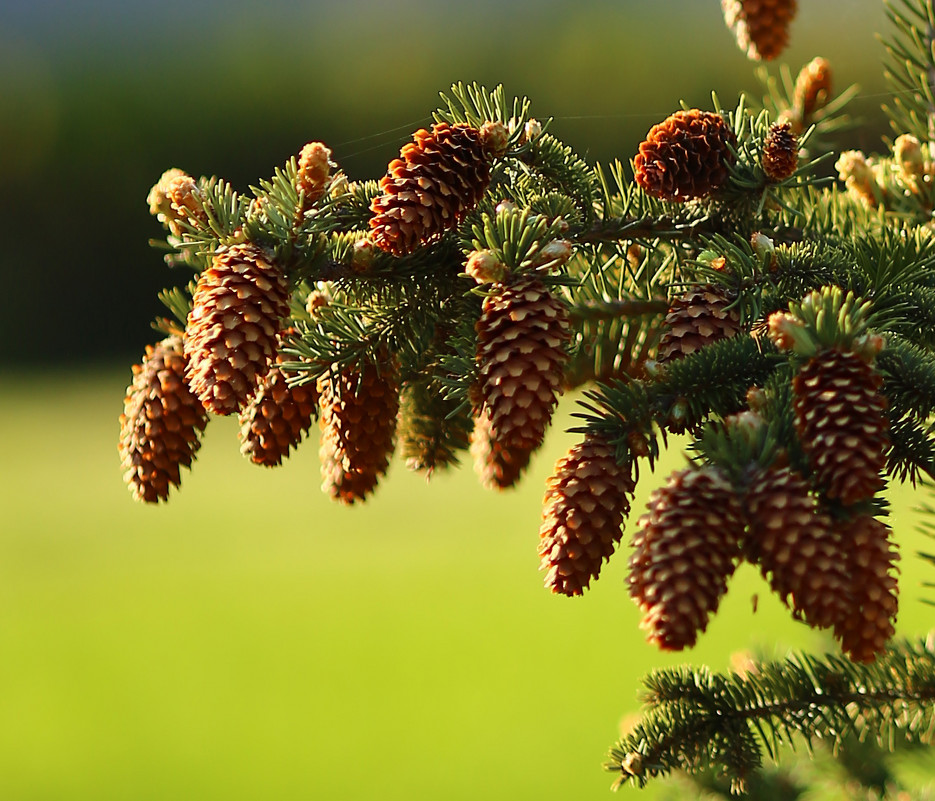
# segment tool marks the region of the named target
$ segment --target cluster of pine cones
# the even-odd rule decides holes
[[[409,465],[428,471],[451,464],[468,440],[484,484],[498,489],[513,486],[542,442],[563,383],[572,326],[567,305],[555,292],[546,274],[571,258],[573,243],[557,238],[549,242],[534,266],[512,270],[490,249],[468,254],[463,271],[482,285],[484,297],[475,325],[475,371],[469,423],[464,425],[423,377],[402,372],[395,354],[383,348],[372,361],[313,366],[318,381],[302,383],[284,371],[297,279],[274,251],[242,235],[218,247],[196,283],[185,323],[147,350],[126,394],[119,447],[126,481],[135,498],[148,502],[164,501],[194,458],[210,415],[239,415],[242,452],[256,464],[275,467],[299,445],[317,418],[320,425],[323,487],[344,504],[366,498],[387,469],[400,435]],[[871,661],[892,634],[896,609],[895,554],[887,527],[875,518],[871,500],[881,488],[887,441],[885,406],[873,360],[882,343],[862,330],[858,312],[848,339],[818,343],[808,309],[837,301],[819,293],[793,310],[770,319],[769,334],[777,348],[799,361],[793,385],[795,428],[808,464],[807,476],[776,454],[733,465],[711,461],[682,470],[654,494],[633,538],[629,585],[652,641],[669,650],[689,647],[704,630],[741,558],[756,564],[796,615],[814,627],[831,628],[853,660]],[[373,248],[400,259],[432,245],[459,227],[489,189],[493,165],[506,152],[509,134],[503,124],[438,123],[415,134],[379,183],[359,255]],[[547,586],[557,593],[579,596],[615,551],[636,485],[635,456],[643,455],[635,432],[623,460],[616,445],[592,431],[558,463],[546,489],[539,550]],[[736,155],[736,134],[722,115],[692,109],[677,112],[650,130],[634,161],[635,182],[647,195],[673,203],[705,199],[728,182]],[[741,323],[734,296],[715,284],[702,284],[672,299],[654,361],[658,370],[721,340],[751,334]],[[178,239],[209,220],[199,184],[180,170],[170,170],[150,192],[150,207]],[[329,195],[330,151],[320,143],[309,143],[295,161],[296,218]],[[784,182],[798,170],[798,140],[792,120],[774,123],[761,143],[759,166],[764,184]],[[795,4],[742,2],[749,28],[752,8],[770,8],[781,18]],[[312,318],[329,299],[314,292],[303,299]],[[674,415],[664,422],[669,434],[686,430],[687,423]],[[731,430],[753,429],[754,410]]]
[[[765,405],[763,389],[752,388],[747,398],[751,409],[728,420],[713,436],[722,438],[719,456],[678,471],[650,497],[647,512],[637,521],[627,576],[631,596],[641,609],[648,639],[667,651],[693,646],[715,611],[739,562],[745,560],[758,566],[768,583],[799,619],[816,628],[829,628],[853,661],[872,662],[892,636],[897,609],[896,552],[888,526],[876,517],[872,500],[884,486],[889,423],[875,359],[884,341],[862,328],[863,307],[837,289],[826,288],[769,318],[768,337],[798,365],[791,385],[794,428],[803,466],[797,470],[785,452],[765,448],[768,429],[758,410]],[[617,548],[636,484],[632,456],[620,464],[610,443],[593,432],[557,462],[546,491],[539,549],[546,584],[554,593],[581,595]],[[678,360],[714,342],[744,334],[737,314],[724,290],[709,286],[693,289],[672,303],[658,352],[660,364]],[[824,343],[815,321],[821,317],[848,316],[847,334]],[[670,420],[669,431],[682,431]]]
[[[126,481],[135,497],[146,502],[165,500],[195,456],[209,415],[240,415],[242,452],[258,465],[276,466],[300,443],[317,417],[320,424],[323,488],[345,504],[367,497],[389,466],[400,426],[404,454],[412,467],[428,471],[451,464],[467,441],[466,432],[436,408],[445,404],[418,376],[401,377],[391,352],[367,363],[329,366],[315,383],[291,382],[281,368],[291,332],[288,326],[293,281],[271,251],[247,240],[219,247],[197,281],[185,327],[147,350],[126,394],[119,447]],[[484,484],[501,489],[513,485],[544,438],[561,385],[569,330],[567,309],[536,271],[514,273],[475,252],[465,268],[488,289],[476,327],[477,381],[472,393],[474,422],[471,443]],[[398,257],[427,246],[458,225],[488,188],[491,162],[506,150],[506,128],[497,122],[481,126],[440,123],[419,132],[390,165],[371,207],[371,244]],[[150,193],[150,207],[175,235],[205,222],[206,215],[196,182],[180,170],[169,170]],[[325,194],[330,179],[329,150],[319,143],[310,143],[299,154],[294,182],[302,212]],[[570,246],[561,243],[549,253],[552,267],[571,256]],[[309,314],[328,301],[318,292],[308,297]],[[495,275],[477,270],[485,262]]]

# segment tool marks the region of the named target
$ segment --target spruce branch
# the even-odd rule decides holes
[[[652,672],[644,681],[646,690],[642,698],[646,708],[639,723],[611,749],[606,769],[620,774],[614,787],[628,783],[643,787],[651,779],[679,770],[694,774],[714,766],[730,780],[733,792],[742,793],[749,777],[761,767],[764,752],[773,759],[781,743],[826,741],[839,748],[851,733],[887,745],[900,733],[929,744],[935,734],[935,644],[931,639],[924,641],[894,640],[872,665],[859,665],[841,657],[800,655],[783,660],[758,664],[749,672],[723,674],[687,667]]]

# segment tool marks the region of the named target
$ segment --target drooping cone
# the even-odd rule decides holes
[[[761,162],[764,171],[770,180],[776,182],[783,181],[794,174],[798,165],[798,139],[792,131],[792,124],[786,120],[772,124],[764,141]]]
[[[728,166],[735,159],[729,147],[737,141],[734,133],[719,114],[692,109],[678,111],[651,128],[646,139],[639,145],[639,153],[634,159],[635,181],[647,194],[665,200],[681,202],[706,196],[721,186],[729,176]]]
[[[795,15],[797,8],[795,0],[722,0],[722,8],[727,26],[733,31],[739,46],[751,60],[771,60],[777,57],[785,48],[788,42],[789,26]]]
[[[278,364],[274,364],[266,374],[260,378],[256,391],[239,415],[241,452],[255,464],[271,467],[280,465],[292,448],[297,448],[303,437],[307,433],[318,410],[318,393],[314,382],[290,386],[286,377]]]
[[[790,467],[773,467],[760,470],[750,483],[746,500],[746,506],[749,518],[749,532],[745,545],[745,554],[748,560],[758,565],[772,588],[792,609],[795,614],[815,628],[831,627],[851,605],[851,578],[846,566],[846,548],[828,516],[820,507],[804,477]]]
[[[211,266],[201,274],[194,293],[184,340],[185,352],[189,362],[187,376],[190,387],[209,411],[222,415],[231,414],[243,407],[270,365],[277,351],[277,336],[281,326],[280,322],[288,313],[289,284],[284,274],[263,250],[253,244],[241,244],[218,249]]]
[[[387,175],[380,180],[381,194],[372,200],[370,225],[373,241],[379,248],[396,256],[403,256],[433,242],[458,225],[465,215],[476,206],[489,184],[492,159],[506,151],[507,130],[501,123],[487,123],[480,129],[461,123],[451,125],[443,122],[433,125],[431,132],[422,128],[414,134],[414,140],[403,147],[399,158],[389,163]]]
[[[815,480],[828,496],[847,506],[871,497],[885,485],[881,471],[885,467],[888,444],[888,421],[885,414],[886,400],[879,392],[882,380],[875,368],[856,353],[831,349],[820,353],[805,364],[793,380],[793,406],[797,433],[814,471]]]
[[[476,324],[478,379],[474,394],[478,420],[473,439],[477,467],[485,485],[503,488],[513,484],[528,462],[531,453],[541,444],[562,386],[563,369],[568,358],[564,347],[571,334],[566,308],[537,276],[526,274],[505,285],[496,285],[494,291],[484,301],[481,316]]]
[[[459,453],[468,449],[472,422],[468,410],[458,411],[455,404],[445,398],[438,386],[423,380],[417,380],[404,386],[401,397],[399,419],[399,433],[400,451],[409,469],[425,473],[428,479],[438,469],[445,469],[458,463]]]
[[[622,536],[622,524],[630,509],[630,502],[635,486],[631,466],[619,466],[612,447],[600,437],[589,435],[556,462],[552,476],[548,480],[543,503],[543,519],[539,534],[540,569],[546,571],[545,584],[553,593],[570,596],[581,595],[592,579],[597,579],[604,561],[609,560]]]
[[[474,427],[470,436],[470,452],[474,462],[475,469],[483,486],[489,489],[507,489],[514,486],[529,465],[534,448],[512,447],[510,443],[498,439],[494,432],[487,412],[483,411],[474,421]]]
[[[167,499],[170,485],[180,486],[180,467],[190,467],[200,444],[200,436],[209,419],[201,403],[190,391],[184,379],[185,363],[180,336],[170,336],[154,346],[147,346],[142,362],[133,367],[133,380],[127,391],[120,420],[121,428],[119,448],[125,480],[131,492],[137,500],[153,503]]]
[[[731,299],[723,288],[712,285],[695,287],[672,301],[663,324],[664,331],[658,349],[657,360],[661,363],[677,359],[695,352],[712,342],[734,336],[740,330],[740,317],[736,307],[731,307]]]
[[[323,376],[317,384],[320,395],[321,456],[323,481],[322,488],[335,499],[349,505],[364,498],[374,490],[380,477],[386,472],[394,447],[399,401],[399,391],[395,370],[386,363],[379,368],[369,363],[362,368],[348,368]]]
[[[853,601],[835,625],[834,633],[841,643],[843,651],[855,662],[873,662],[895,632],[894,624],[898,608],[898,591],[895,564],[899,557],[894,544],[890,540],[890,528],[870,515],[861,515],[852,519],[840,521],[836,524],[847,551],[847,563],[852,582]]]
[[[641,627],[648,632],[647,639],[665,650],[678,650],[692,646],[707,626],[709,615],[716,610],[740,556],[745,524],[743,511],[731,483],[718,467],[682,469],[671,476],[666,486],[653,492],[648,503],[649,510],[639,521],[630,559],[629,592],[644,613]]]

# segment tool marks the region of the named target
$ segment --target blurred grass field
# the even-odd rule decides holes
[[[480,489],[469,467],[426,483],[397,463],[373,500],[361,508],[339,508],[319,491],[316,445],[311,441],[280,470],[261,470],[239,457],[235,420],[212,420],[197,463],[169,504],[152,509],[134,503],[122,483],[116,451],[117,419],[129,371],[0,376],[2,465],[0,567],[0,799],[272,799],[287,798],[606,799],[612,778],[600,766],[624,716],[636,711],[640,676],[655,666],[690,661],[725,669],[731,652],[761,644],[816,648],[821,641],[778,606],[752,568],[740,568],[720,612],[693,653],[664,657],[644,642],[623,583],[625,559],[618,555],[584,599],[553,598],[542,588],[535,551],[543,481],[574,437],[563,433],[571,403],[519,491],[498,496]],[[929,609],[919,602],[926,569],[912,553],[921,545],[905,492],[899,492],[893,516],[903,546],[901,630],[921,633],[931,626]],[[642,510],[648,492],[682,458],[676,455],[642,482],[633,517]],[[627,789],[621,797],[650,799],[656,794]]]

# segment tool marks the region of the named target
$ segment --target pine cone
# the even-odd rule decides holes
[[[793,610],[797,617],[801,617],[813,627],[822,628],[832,626],[851,605],[851,578],[846,566],[846,548],[833,527],[831,519],[820,507],[805,478],[789,467],[760,469],[753,479],[747,493],[746,504],[749,520],[749,532],[745,545],[745,555],[750,562],[757,564],[772,588]]]
[[[418,380],[405,386],[401,397],[399,420],[400,452],[410,470],[425,472],[427,479],[437,469],[445,469],[458,463],[458,452],[468,449],[472,421],[468,412],[456,412],[456,405],[444,397],[437,386],[426,381]]]
[[[170,336],[153,346],[147,346],[142,362],[133,367],[134,377],[125,397],[124,410],[120,417],[121,431],[119,448],[125,480],[136,499],[152,503],[167,499],[170,485],[180,486],[180,466],[190,467],[201,442],[199,438],[209,419],[205,410],[184,381],[185,363],[180,336]]]
[[[303,209],[307,209],[312,207],[323,194],[327,186],[330,177],[331,161],[331,150],[320,142],[310,142],[303,146],[298,156],[295,183],[297,192],[304,193]]]
[[[310,383],[290,386],[285,375],[275,363],[266,374],[260,378],[256,391],[239,415],[241,452],[256,464],[271,467],[280,465],[292,448],[297,448],[303,437],[307,433],[318,410],[318,394],[315,385]]]
[[[761,159],[762,167],[767,176],[771,181],[778,182],[785,180],[794,174],[798,165],[798,139],[792,132],[791,123],[784,121],[775,123],[771,126],[765,139]]]
[[[797,8],[795,0],[722,0],[722,8],[727,26],[733,31],[740,49],[744,51],[750,60],[771,60],[777,57],[785,48],[788,42],[788,29],[796,13]]]
[[[318,383],[320,398],[322,439],[321,452],[323,488],[335,499],[347,504],[362,500],[375,489],[379,479],[387,470],[393,450],[399,404],[399,392],[395,370],[385,363],[379,370],[374,364],[367,364],[361,369],[347,368],[322,377]]]
[[[695,287],[672,301],[663,324],[664,331],[658,348],[657,361],[662,363],[680,358],[701,349],[709,343],[734,336],[740,330],[740,317],[736,307],[728,308],[732,301],[724,289],[714,285]]]
[[[641,627],[648,631],[648,640],[667,650],[677,650],[694,645],[698,635],[706,629],[709,615],[716,610],[740,556],[745,522],[742,508],[730,482],[717,467],[687,468],[672,475],[666,486],[653,492],[649,501],[649,512],[638,521],[639,529],[633,540],[634,550],[630,558],[629,591],[644,613]]]
[[[370,225],[373,241],[379,248],[396,256],[404,256],[439,239],[444,233],[456,227],[467,213],[477,205],[489,183],[492,158],[505,150],[504,127],[498,123],[488,123],[481,130],[466,124],[437,123],[428,131],[422,128],[414,134],[414,140],[403,147],[399,158],[389,163],[388,172],[380,181],[381,194],[372,200]]]
[[[795,425],[800,441],[814,471],[815,480],[828,498],[837,499],[844,505],[850,505],[873,496],[885,483],[881,470],[885,467],[888,444],[888,421],[885,414],[886,400],[879,392],[882,380],[878,372],[857,354],[832,349],[824,351],[805,364],[793,380]]]
[[[194,293],[184,341],[186,355],[189,361],[187,379],[193,391],[209,411],[223,416],[241,409],[268,368],[277,351],[277,337],[281,321],[288,313],[289,286],[286,277],[261,249],[250,243],[218,249],[211,266],[201,274]]]
[[[485,298],[481,316],[476,325],[478,340],[476,354],[479,375],[475,391],[477,416],[486,418],[475,431],[475,454],[478,458],[478,467],[487,485],[510,486],[526,466],[530,455],[542,442],[562,385],[563,370],[568,357],[563,347],[570,337],[567,309],[537,276],[526,274],[505,285],[496,285],[494,293]]]
[[[823,58],[817,57],[802,68],[796,78],[793,97],[793,132],[799,134],[810,125],[814,114],[827,104],[831,94],[832,73],[830,63]]]
[[[722,185],[728,176],[728,166],[735,159],[729,147],[735,143],[736,137],[722,117],[717,114],[693,109],[676,112],[651,128],[634,161],[635,180],[647,194],[661,199],[680,202],[706,196]]]
[[[592,579],[598,579],[603,561],[609,559],[622,535],[622,524],[630,509],[629,500],[635,488],[631,466],[622,467],[617,463],[613,447],[599,437],[590,434],[557,462],[548,483],[543,502],[543,521],[540,528],[539,552],[542,570],[546,571],[545,585],[554,593],[570,596],[581,595]]]
[[[889,537],[890,528],[870,515],[861,515],[849,520],[839,521],[837,525],[847,553],[847,569],[852,581],[853,601],[836,623],[834,632],[846,654],[855,662],[872,662],[885,647],[895,631],[894,623],[898,607],[898,586],[894,571],[899,556]]]

